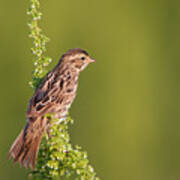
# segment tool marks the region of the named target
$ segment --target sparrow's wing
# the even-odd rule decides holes
[[[35,118],[38,116],[42,116],[48,113],[53,112],[54,107],[55,109],[56,104],[55,102],[60,95],[61,97],[61,92],[62,88],[61,87],[63,84],[63,77],[59,76],[61,75],[56,75],[53,71],[49,73],[36,91],[34,95],[31,99],[29,103],[29,106],[27,112],[27,117],[30,118]]]

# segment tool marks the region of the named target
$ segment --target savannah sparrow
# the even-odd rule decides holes
[[[35,92],[30,101],[26,115],[27,115],[27,123],[20,133],[16,140],[14,142],[11,148],[8,156],[10,157],[12,156],[15,162],[19,162],[22,167],[23,164],[26,168],[30,167],[34,169],[38,152],[39,146],[44,132],[47,132],[50,127],[49,119],[45,115],[48,113],[53,113],[54,117],[60,119],[60,121],[65,118],[66,118],[68,110],[72,103],[75,97],[78,84],[78,78],[81,71],[85,69],[88,64],[95,61],[89,56],[87,52],[81,49],[77,48],[68,51],[62,56],[59,62],[51,72],[49,72]]]

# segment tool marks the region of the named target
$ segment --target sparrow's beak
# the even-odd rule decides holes
[[[91,63],[95,62],[95,59],[90,58],[89,61],[89,63]]]

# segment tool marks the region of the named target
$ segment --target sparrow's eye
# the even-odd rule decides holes
[[[81,56],[81,60],[85,60],[85,59],[84,55],[82,58]]]

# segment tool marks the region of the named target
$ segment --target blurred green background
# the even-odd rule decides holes
[[[43,15],[42,26],[46,34],[52,40],[48,44],[48,55],[52,56],[53,60],[52,68],[58,61],[61,55],[70,48],[79,47],[86,49],[92,57],[96,59],[96,63],[92,64],[81,74],[78,95],[71,109],[71,114],[76,123],[71,127],[72,144],[78,144],[88,151],[89,157],[91,163],[102,180],[180,180],[180,113],[179,109],[180,95],[180,85],[179,81],[180,71],[180,0],[153,0],[149,1],[143,0],[75,0],[41,0]],[[27,83],[31,79],[32,63],[32,56],[30,52],[31,41],[28,37],[27,17],[26,10],[29,4],[28,0],[9,1],[1,0],[0,13],[0,96],[0,168],[0,180],[9,180],[13,179],[22,180],[27,179],[27,171],[17,165],[13,166],[12,161],[7,161],[7,153],[12,143],[25,123],[25,114],[28,101],[33,93]]]

